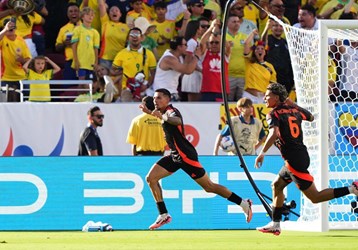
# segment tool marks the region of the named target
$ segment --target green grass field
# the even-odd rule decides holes
[[[195,249],[196,250],[207,250],[216,249],[220,250],[241,249],[285,249],[289,250],[296,249],[338,249],[343,250],[354,249],[358,249],[358,230],[350,231],[332,231],[325,233],[316,233],[285,231],[278,236],[263,234],[253,230],[233,230],[201,231],[190,231],[159,230],[157,231],[125,231],[103,232],[77,232],[79,231],[68,232],[0,232],[0,249],[12,249],[33,250],[46,249],[50,250],[63,249],[79,249],[83,250],[94,249],[100,250],[107,249],[128,249],[133,250],[140,249],[147,250],[151,249],[159,250],[163,249],[168,250],[174,249],[183,250]]]

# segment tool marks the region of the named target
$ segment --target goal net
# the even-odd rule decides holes
[[[307,109],[314,115],[315,121],[311,123],[307,122],[303,123],[304,141],[308,149],[311,160],[309,171],[314,177],[317,188],[319,190],[329,187],[333,188],[351,185],[353,181],[358,180],[358,100],[357,96],[358,90],[358,22],[351,20],[320,20],[320,29],[316,31],[307,30],[295,28],[280,22],[284,28],[290,52],[294,76],[298,104]],[[308,231],[326,231],[330,229],[358,229],[358,213],[357,198],[354,194],[315,205],[302,194],[300,216],[297,222],[284,222],[282,227]]]

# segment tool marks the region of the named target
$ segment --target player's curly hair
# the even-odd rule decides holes
[[[287,91],[284,85],[283,85],[279,83],[270,83],[267,88],[267,90],[271,91],[273,94],[278,95],[281,102],[283,102],[287,99],[288,95]]]

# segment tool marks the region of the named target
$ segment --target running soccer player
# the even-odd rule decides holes
[[[267,108],[273,108],[267,116],[267,122],[269,126],[269,135],[260,153],[257,157],[255,163],[255,168],[260,168],[263,162],[265,153],[274,144],[278,147],[285,162],[285,163],[272,185],[273,191],[273,211],[272,222],[262,227],[258,227],[257,230],[264,233],[271,233],[278,236],[281,232],[280,225],[284,200],[284,188],[293,181],[304,194],[308,198],[314,203],[318,203],[341,197],[352,193],[358,196],[358,181],[353,182],[350,187],[330,188],[318,191],[314,183],[313,178],[307,170],[310,164],[310,158],[306,147],[303,143],[303,138],[301,124],[303,120],[313,121],[314,117],[309,111],[297,105],[287,98],[287,92],[284,86],[278,83],[273,83],[268,86],[264,98]]]
[[[179,110],[174,107],[169,103],[171,99],[171,94],[167,89],[161,88],[156,90],[153,97],[154,99],[155,110],[151,111],[143,104],[140,105],[141,110],[146,113],[150,114],[162,120],[162,125],[167,143],[171,151],[170,155],[165,156],[153,165],[146,178],[148,184],[150,188],[157,205],[159,215],[153,224],[149,226],[149,229],[154,230],[170,222],[172,219],[168,212],[163,199],[162,190],[159,180],[168,176],[180,169],[184,171],[194,180],[207,192],[215,193],[242,207],[246,217],[246,221],[250,222],[252,218],[252,201],[249,199],[245,200],[223,186],[212,182],[202,166],[198,160],[198,155],[193,145],[185,137],[183,120]]]

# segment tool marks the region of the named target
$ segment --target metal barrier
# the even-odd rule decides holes
[[[1,87],[0,92],[0,102],[7,102],[8,98],[8,94],[9,88],[8,90],[8,85],[7,85],[3,87]]]
[[[31,96],[31,98],[50,98],[51,101],[56,100],[65,99],[72,100],[76,98],[80,94],[84,93],[88,93],[90,103],[92,100],[92,80],[20,80],[20,103],[28,100],[30,96],[30,85],[35,84],[50,84],[50,91],[52,94],[49,96]],[[37,88],[36,91],[47,90],[49,88]],[[57,94],[53,95],[53,93],[59,93],[58,92],[62,93],[62,95]],[[51,88],[54,86],[58,86],[61,88]],[[62,87],[67,85],[69,88]],[[88,88],[83,86],[88,85]]]

